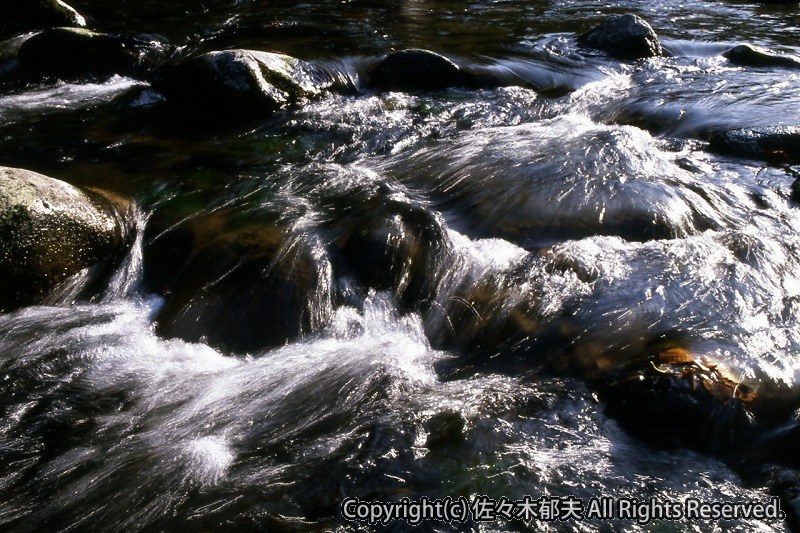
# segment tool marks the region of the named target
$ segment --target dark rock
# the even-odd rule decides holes
[[[601,385],[601,396],[606,404],[606,412],[635,434],[661,442],[691,446],[708,452],[726,452],[736,448],[747,448],[757,438],[760,427],[753,414],[762,400],[752,389],[738,381],[725,366],[716,361],[694,355],[678,346],[663,351],[633,366],[629,372]]]
[[[368,86],[382,90],[411,91],[433,91],[456,87],[476,88],[497,86],[500,82],[487,75],[481,75],[465,71],[457,65],[445,57],[427,50],[410,49],[392,53],[386,56],[376,63],[367,73],[366,80]]]
[[[22,43],[17,54],[22,76],[29,80],[52,78],[67,80],[83,78],[108,76],[114,74],[133,74],[139,61],[139,54],[120,37],[112,35],[93,32],[84,29],[64,28],[57,28],[36,34]]]
[[[742,44],[725,51],[722,55],[735,65],[755,67],[767,67],[800,68],[800,61],[792,57],[774,54],[760,48]]]
[[[791,193],[790,198],[795,204],[800,204],[800,178],[796,178],[793,182],[791,186]]]
[[[299,102],[304,99],[318,96],[324,91],[341,87],[342,83],[335,74],[321,67],[281,54],[248,50],[213,51],[177,64],[165,65],[154,74],[153,86],[166,97],[169,102],[188,109],[219,114],[266,114]]]
[[[178,337],[191,342],[202,341],[227,352],[250,353],[283,344],[320,326],[328,318],[326,305],[318,305],[317,295],[324,294],[328,283],[325,259],[316,257],[313,251],[298,240],[292,240],[289,227],[277,218],[256,217],[238,221],[236,210],[231,209],[197,216],[173,225],[174,215],[171,208],[164,208],[154,214],[145,233],[144,267],[146,288],[164,296],[165,301],[156,318],[158,334],[170,337]]]
[[[598,26],[578,37],[578,43],[583,47],[601,50],[616,58],[624,60],[635,60],[663,55],[663,49],[653,28],[644,20],[636,15],[630,14],[608,17]]]
[[[86,25],[86,20],[74,8],[59,0],[0,0],[0,35],[6,35],[57,27],[82,27]]]
[[[423,302],[429,301],[433,296],[437,280],[437,271],[441,269],[449,251],[444,229],[440,220],[428,210],[418,205],[377,195],[359,203],[360,213],[342,225],[344,230],[334,247],[344,260],[345,266],[361,284],[372,289],[393,291],[404,310],[417,310]]]
[[[7,311],[39,302],[59,284],[75,274],[89,267],[113,260],[128,241],[128,231],[123,218],[125,207],[120,201],[97,191],[81,190],[66,183],[26,170],[0,167],[0,310]]]
[[[709,145],[711,151],[722,154],[761,160],[776,164],[785,163],[794,164],[800,162],[800,126],[777,126],[773,127],[767,127],[731,130],[716,135],[711,138]]]
[[[428,434],[425,446],[431,450],[449,450],[462,444],[465,440],[465,434],[466,422],[460,413],[451,411],[444,411],[433,416],[424,424]]]
[[[173,48],[159,36],[149,35],[124,36],[100,33],[74,28],[54,28],[37,33],[18,36],[0,44],[0,83],[9,86],[60,79],[67,81],[103,78],[116,74],[128,76],[141,77],[161,63],[173,52]]]

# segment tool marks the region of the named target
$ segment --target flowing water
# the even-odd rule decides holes
[[[32,85],[0,95],[0,164],[40,171],[76,184],[100,187],[137,200],[136,243],[100,295],[87,300],[67,286],[43,304],[0,316],[0,530],[354,530],[339,513],[343,498],[396,501],[402,498],[563,496],[760,501],[779,495],[789,521],[658,522],[470,522],[457,527],[474,530],[772,531],[796,527],[800,501],[800,464],[794,454],[800,405],[800,212],[790,196],[798,168],[708,153],[708,136],[728,128],[800,124],[800,70],[732,66],[720,53],[741,42],[800,56],[798,5],[759,5],[740,1],[634,2],[356,0],[344,2],[238,1],[101,3],[84,0],[72,3],[103,31],[148,35],[176,46],[175,55],[235,47],[283,52],[324,64],[353,82],[357,94],[331,95],[270,116],[224,124],[175,121],[146,82],[125,77]],[[664,345],[724,364],[739,382],[770,401],[752,446],[728,445],[725,409],[710,410],[721,426],[712,445],[668,425],[671,398],[646,397],[657,404],[632,426],[607,387]],[[425,47],[514,83],[498,89],[457,89],[415,94],[369,91],[361,81],[365,63],[390,50]],[[199,259],[197,279],[159,279],[163,235],[190,226],[213,249],[218,234],[278,250],[264,276],[247,274],[248,254],[216,279],[206,279]],[[573,37],[613,13],[638,12],[654,26],[671,56],[626,64],[578,48]],[[173,334],[155,324],[173,292],[192,303]],[[774,455],[766,445],[783,435],[790,436]],[[284,286],[272,300],[259,287]],[[271,332],[291,331],[276,342]]]

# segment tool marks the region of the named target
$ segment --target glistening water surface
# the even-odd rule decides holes
[[[480,495],[517,500],[526,495],[760,501],[779,495],[788,521],[731,520],[719,522],[468,522],[457,527],[470,530],[780,531],[795,527],[800,506],[800,387],[800,212],[791,197],[798,167],[714,154],[705,149],[712,134],[733,128],[800,124],[800,69],[736,66],[721,54],[740,42],[761,46],[775,53],[800,56],[798,5],[765,5],[732,0],[585,2],[547,1],[202,1],[105,3],[85,0],[72,2],[99,31],[139,35],[175,46],[174,57],[235,47],[281,52],[326,65],[354,84],[353,95],[330,95],[263,117],[224,122],[174,116],[148,82],[118,75],[83,82],[52,80],[0,93],[0,164],[36,170],[78,185],[100,187],[137,200],[137,240],[99,297],[81,300],[67,286],[44,303],[0,316],[0,530],[351,530],[338,508],[345,497],[387,501]],[[402,48],[425,48],[514,82],[507,87],[410,93],[371,91],[361,82],[365,63]],[[654,26],[670,56],[626,63],[579,48],[574,37],[614,13],[638,12]],[[694,360],[670,383],[663,353]],[[734,390],[720,393],[707,378],[724,373]]]

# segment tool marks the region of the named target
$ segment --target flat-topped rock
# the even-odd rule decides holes
[[[770,52],[761,48],[745,44],[740,44],[724,52],[722,55],[735,65],[754,67],[774,67],[800,69],[800,60],[789,56],[781,55]]]
[[[795,163],[800,162],[800,126],[774,126],[770,127],[749,128],[730,130],[717,134],[711,138],[709,145],[711,151],[722,154],[766,161],[776,163]]]

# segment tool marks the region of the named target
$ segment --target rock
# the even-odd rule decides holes
[[[434,415],[426,421],[425,428],[428,434],[426,442],[426,447],[431,450],[438,450],[447,451],[464,443],[465,437],[466,422],[461,414],[455,411],[444,411]]]
[[[57,27],[82,27],[86,25],[86,20],[74,8],[59,0],[0,0],[0,35],[6,35]]]
[[[792,57],[774,54],[760,48],[751,46],[746,44],[742,44],[725,51],[722,55],[735,65],[755,67],[769,67],[800,68],[800,61]]]
[[[244,354],[278,346],[320,327],[329,318],[330,304],[325,302],[330,281],[327,260],[317,257],[312,249],[290,235],[291,229],[276,217],[249,216],[237,221],[237,208],[196,216],[174,225],[173,206],[158,210],[153,216],[145,233],[144,270],[146,289],[164,296],[164,304],[156,316],[157,332],[165,337],[178,337],[191,342],[203,341],[223,351]]]
[[[721,154],[761,160],[773,163],[786,163],[795,164],[800,162],[800,126],[776,126],[755,128],[730,130],[720,133],[712,137],[709,144],[709,150]]]
[[[689,444],[704,451],[723,452],[748,446],[758,437],[759,425],[753,414],[762,400],[750,387],[741,382],[720,362],[692,354],[682,347],[671,347],[635,364],[617,377],[601,384],[601,397],[606,404],[606,413],[632,432],[658,441],[684,445]]]
[[[796,204],[800,204],[800,178],[798,178],[793,181],[790,191],[791,189],[790,199]]]
[[[166,65],[156,72],[153,81],[154,87],[172,103],[192,111],[209,112],[222,115],[246,115],[270,113],[308,98],[319,96],[322,92],[342,86],[335,74],[321,67],[284,55],[274,53],[237,49],[233,50],[211,52],[176,64]]]
[[[158,36],[150,35],[125,36],[93,32],[88,30],[72,28],[55,28],[32,34],[21,35],[0,44],[0,83],[12,86],[28,83],[35,83],[57,79],[68,81],[105,78],[115,74],[127,76],[141,77],[172,53],[173,48]]]
[[[108,34],[98,33],[82,29],[68,28],[57,28],[44,31],[29,38],[20,45],[17,55],[22,76],[29,80],[38,80],[48,78],[56,78],[64,80],[108,76],[114,74],[128,75],[133,73],[139,61],[139,54],[120,37]]]
[[[376,63],[369,71],[366,77],[367,85],[376,89],[399,91],[433,91],[456,87],[476,88],[496,86],[500,83],[487,75],[480,75],[465,71],[445,57],[427,50],[409,49],[389,54]]]
[[[71,276],[91,266],[113,262],[128,241],[128,229],[123,219],[124,205],[97,191],[82,190],[63,182],[28,170],[0,167],[0,310],[7,311],[39,302],[56,286]]]
[[[345,263],[339,267],[345,269],[364,286],[381,291],[392,291],[404,310],[417,310],[433,297],[440,269],[450,253],[449,244],[441,221],[428,210],[418,205],[379,194],[368,199],[359,198],[360,213],[343,223],[340,237],[334,244],[334,248]]]
[[[633,60],[659,56],[663,55],[663,49],[655,32],[649,24],[637,15],[629,14],[608,17],[598,26],[578,37],[578,44],[584,47],[601,50],[616,58],[624,60]]]

